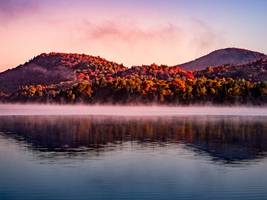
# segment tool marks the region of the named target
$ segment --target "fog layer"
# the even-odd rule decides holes
[[[11,104],[0,104],[0,116],[21,115],[80,115],[103,116],[173,116],[196,115],[203,115],[228,116],[267,116],[267,107],[224,107],[202,106],[175,107],[167,106],[97,106],[75,105],[47,105]]]

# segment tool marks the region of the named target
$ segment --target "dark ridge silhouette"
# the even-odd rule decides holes
[[[239,65],[244,64],[258,60],[262,58],[267,58],[265,54],[257,52],[244,49],[236,48],[224,48],[226,49],[222,49],[216,50],[206,55],[189,62],[180,65],[178,65],[187,70],[202,70],[208,67],[213,67],[230,64],[231,65]]]

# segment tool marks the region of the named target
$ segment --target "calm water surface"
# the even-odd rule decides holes
[[[0,116],[0,200],[75,200],[126,199],[142,200],[197,199],[224,199],[267,200],[267,161],[266,157],[267,145],[267,116],[188,116],[158,117],[64,116]]]

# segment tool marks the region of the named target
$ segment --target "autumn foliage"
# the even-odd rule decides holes
[[[229,104],[238,103],[260,103],[266,101],[267,93],[267,87],[266,83],[260,82],[254,82],[243,80],[236,80],[229,78],[224,78],[208,79],[204,77],[198,78],[184,78],[160,79],[153,77],[140,77],[136,75],[128,75],[124,77],[110,76],[105,77],[100,75],[96,76],[85,74],[78,72],[77,75],[77,81],[69,86],[47,85],[24,86],[16,93],[15,98],[27,101],[65,102],[74,103],[78,102],[89,103],[154,103],[177,104],[204,103],[210,102],[213,103],[225,103]]]
[[[120,64],[108,61],[102,58],[80,54],[66,54],[52,53],[50,54],[42,54],[32,60],[36,65],[51,68],[51,66],[63,66],[72,70],[74,75],[72,80],[64,81],[58,83],[50,84],[21,85],[17,91],[8,96],[4,96],[4,101],[45,102],[68,103],[103,103],[122,104],[126,103],[135,104],[143,103],[148,104],[154,103],[165,104],[195,104],[204,103],[227,104],[244,103],[263,104],[267,102],[267,86],[266,82],[257,81],[220,75],[222,72],[231,70],[226,67],[220,70],[217,68],[207,68],[206,70],[195,72],[184,70],[178,66],[172,67],[154,64],[150,65],[136,66],[128,68]]]

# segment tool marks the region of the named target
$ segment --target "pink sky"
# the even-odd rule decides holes
[[[160,1],[154,1],[154,5],[150,0],[148,0],[151,4],[139,3],[130,3],[130,1],[100,1],[96,3],[92,1],[85,1],[81,0],[73,2],[68,0],[64,1],[60,0],[56,3],[49,0],[40,2],[31,0],[12,0],[8,3],[5,1],[0,0],[0,24],[0,43],[2,48],[0,48],[0,71],[16,66],[43,52],[63,52],[84,53],[92,55],[98,55],[107,59],[122,63],[127,66],[153,63],[173,65],[185,62],[219,48],[230,47],[234,46],[244,48],[252,48],[252,50],[266,50],[247,40],[246,36],[234,34],[232,29],[225,28],[224,21],[214,23],[208,20],[208,15],[202,13],[192,12],[189,5],[184,5],[178,4],[173,1],[163,3]],[[229,22],[234,27],[234,23]]]

